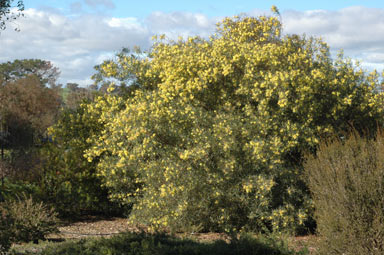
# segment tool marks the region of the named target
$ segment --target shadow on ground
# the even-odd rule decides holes
[[[151,255],[232,255],[277,255],[308,254],[304,251],[298,252],[291,251],[285,243],[275,238],[270,238],[264,237],[256,238],[250,235],[245,235],[236,241],[228,242],[222,240],[218,240],[209,243],[196,241],[189,239],[182,239],[163,234],[131,233],[127,232],[110,238],[91,238],[59,243],[50,243],[37,253],[35,248],[32,254],[25,250],[23,253],[15,252],[10,254],[31,254],[54,255],[58,254],[65,255],[142,255],[146,254]]]

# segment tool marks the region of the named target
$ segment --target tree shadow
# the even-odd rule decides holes
[[[132,255],[143,254],[166,255],[235,255],[279,255],[302,254],[307,254],[303,252],[296,253],[287,247],[283,242],[276,239],[263,237],[261,238],[256,238],[250,235],[246,235],[235,241],[229,242],[222,240],[217,240],[213,242],[201,242],[188,239],[182,239],[165,234],[136,233],[128,232],[110,238],[84,239],[76,241],[65,242],[49,246],[41,253],[46,255],[61,254],[81,255],[106,254],[121,254]]]

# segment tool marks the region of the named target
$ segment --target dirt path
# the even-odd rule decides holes
[[[102,236],[106,237],[118,234],[122,232],[129,231],[137,231],[137,229],[132,227],[127,224],[127,219],[123,218],[110,218],[106,219],[94,217],[88,217],[76,222],[68,223],[61,227],[58,228],[60,232],[56,234],[52,234],[47,237],[50,239],[73,239],[89,237],[93,237]]]
[[[110,218],[106,219],[94,217],[88,217],[79,221],[68,223],[61,227],[59,227],[59,233],[47,236],[48,239],[64,240],[71,239],[75,239],[91,237],[108,237],[124,232],[128,231],[133,232],[140,232],[141,230],[136,227],[133,227],[128,224],[128,220],[125,218]],[[180,237],[185,236],[191,237],[200,241],[207,241],[205,242],[214,241],[220,239],[229,241],[229,238],[225,234],[215,233],[198,233],[194,234],[180,234]]]

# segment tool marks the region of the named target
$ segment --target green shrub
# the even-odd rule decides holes
[[[0,202],[15,200],[16,200],[21,196],[24,194],[37,194],[39,191],[38,186],[35,184],[21,181],[17,181],[9,178],[4,178],[4,179],[0,181]]]
[[[1,206],[2,208],[3,218],[8,219],[4,225],[7,229],[11,242],[25,242],[36,241],[44,238],[46,235],[57,231],[58,221],[56,214],[53,210],[46,207],[42,202],[36,204],[30,196],[29,198],[25,196],[21,199],[4,202]]]
[[[376,138],[369,140],[361,137],[356,133],[345,139],[337,139],[322,143],[315,156],[308,156],[305,165],[305,172],[308,178],[309,187],[312,193],[315,207],[315,216],[318,226],[317,230],[322,237],[321,254],[343,254],[347,255],[384,254],[384,133],[379,133]]]

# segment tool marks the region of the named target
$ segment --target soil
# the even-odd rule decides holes
[[[89,237],[93,237],[102,236],[106,237],[118,234],[122,232],[131,231],[138,231],[138,229],[132,227],[127,224],[127,219],[121,218],[103,218],[92,216],[88,216],[73,222],[69,221],[65,222],[63,226],[59,227],[59,233],[55,234],[52,234],[47,237],[49,239],[75,239]]]
[[[91,237],[108,237],[124,232],[137,232],[146,231],[146,228],[140,228],[129,225],[126,218],[104,218],[92,216],[87,216],[87,217],[73,221],[68,221],[63,224],[63,226],[59,227],[59,233],[49,235],[47,238],[48,240],[57,241],[61,241],[71,239],[77,239]],[[191,233],[187,234],[183,233],[175,236],[192,238],[204,242],[208,242],[215,241],[220,239],[225,241],[229,241],[229,237],[224,234],[220,233]]]
[[[305,236],[299,236],[291,237],[289,241],[289,243],[290,247],[291,247],[297,251],[299,251],[305,248],[307,248],[309,252],[309,254],[316,254],[318,242],[319,242],[319,237],[314,235],[309,235]]]

